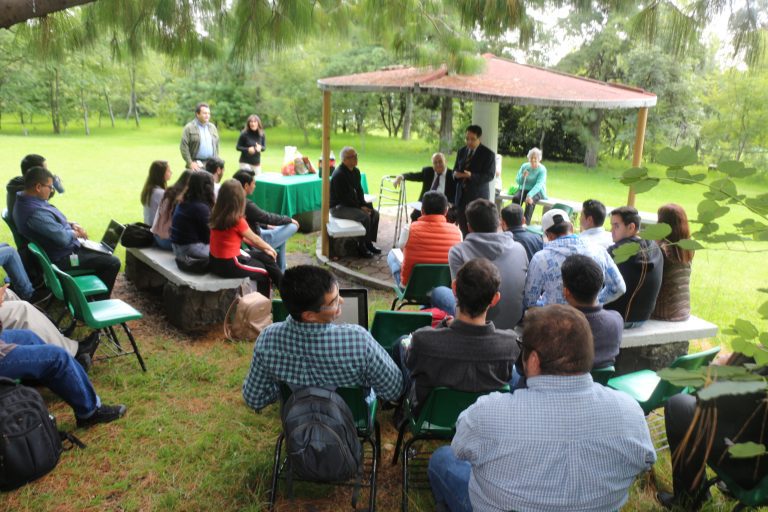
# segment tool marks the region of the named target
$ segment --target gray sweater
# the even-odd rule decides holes
[[[473,259],[482,257],[488,259],[495,264],[499,271],[502,279],[500,287],[501,298],[497,305],[488,311],[487,319],[493,322],[498,329],[512,329],[519,323],[523,314],[523,299],[528,263],[527,253],[522,245],[514,240],[513,234],[509,232],[497,232],[495,233],[469,233],[464,241],[454,246],[449,253],[449,264],[452,279],[455,279],[457,273],[463,264]]]

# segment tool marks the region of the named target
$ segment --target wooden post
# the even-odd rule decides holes
[[[329,220],[330,186],[330,131],[331,109],[331,92],[327,90],[323,91],[322,116],[322,197],[321,230],[321,254],[327,258],[329,255],[329,241],[327,231],[327,224]]]
[[[640,167],[642,160],[643,147],[648,114],[648,107],[643,107],[638,110],[638,115],[635,140],[632,163],[632,167]],[[635,193],[633,187],[630,185],[628,194],[627,205],[630,206],[635,206]]]

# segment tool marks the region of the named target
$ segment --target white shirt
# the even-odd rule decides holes
[[[579,236],[586,243],[598,245],[606,249],[613,244],[612,236],[610,232],[605,230],[601,227],[595,227],[582,231]]]

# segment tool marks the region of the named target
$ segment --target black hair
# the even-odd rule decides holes
[[[632,223],[634,223],[637,230],[639,230],[641,226],[641,218],[636,208],[629,206],[624,206],[615,209],[611,211],[611,216],[617,215],[620,216],[624,225],[627,226]]]
[[[457,308],[474,319],[479,316],[488,309],[495,294],[499,289],[501,278],[499,271],[495,265],[485,258],[477,258],[469,261],[460,268],[456,276],[456,294]]]
[[[215,157],[211,157],[213,158],[208,159],[205,165],[205,170],[212,175],[216,173],[219,168],[224,169],[225,162],[221,158]]]
[[[467,127],[466,131],[474,133],[478,138],[482,137],[482,128],[478,125],[471,125]]]
[[[473,232],[484,233],[492,233],[498,231],[499,223],[499,215],[495,205],[489,200],[483,198],[479,198],[474,200],[467,205],[465,213],[467,221]]]
[[[209,207],[213,207],[215,201],[214,190],[214,185],[212,175],[206,172],[200,171],[193,171],[190,176],[183,198],[183,202],[201,202],[208,205]]]
[[[591,258],[587,256],[578,254],[567,256],[561,267],[561,273],[564,287],[568,289],[573,296],[575,300],[581,304],[587,304],[591,305],[595,302],[604,282],[603,272],[599,265]]]
[[[582,212],[585,218],[587,217],[591,217],[595,227],[600,227],[604,225],[606,214],[606,209],[604,204],[597,200],[589,199],[582,202]]]
[[[280,282],[279,289],[284,306],[293,319],[297,321],[302,321],[302,314],[307,311],[317,312],[323,304],[324,296],[331,291],[337,282],[333,274],[321,267],[312,265],[299,265],[287,269]]]
[[[24,185],[25,189],[33,189],[37,184],[46,185],[48,180],[49,179],[53,179],[53,174],[48,170],[42,167],[36,166],[36,167],[29,168],[24,176]]]
[[[233,179],[237,180],[244,187],[251,184],[255,180],[255,176],[253,172],[245,170],[239,170],[233,175]]]
[[[523,225],[523,221],[524,215],[522,207],[519,205],[514,203],[509,205],[501,210],[501,217],[508,228],[512,228],[519,227]]]
[[[43,167],[46,160],[43,156],[36,154],[27,154],[21,161],[20,167],[22,176],[26,175],[27,171],[34,167]]]
[[[423,215],[438,214],[445,214],[448,204],[447,197],[442,193],[438,191],[427,191],[422,198],[422,207],[421,211]]]
[[[207,103],[203,102],[196,104],[195,113],[198,115],[203,107],[211,109]]]

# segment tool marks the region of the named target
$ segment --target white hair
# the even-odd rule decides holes
[[[445,164],[447,162],[444,154],[440,152],[437,152],[432,155],[431,160],[434,164],[435,159],[439,157]]]
[[[347,153],[350,151],[354,151],[354,148],[350,146],[346,146],[344,147],[343,147],[340,153],[340,159],[343,161],[346,157]]]
[[[527,157],[529,161],[533,155],[538,155],[538,160],[541,161],[543,157],[542,151],[538,148],[534,147],[528,152]]]

